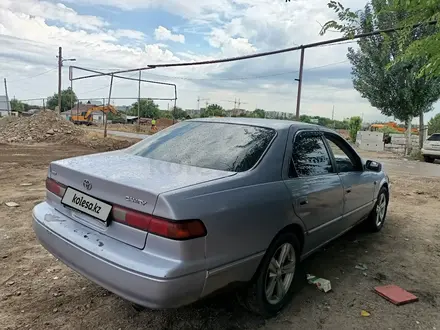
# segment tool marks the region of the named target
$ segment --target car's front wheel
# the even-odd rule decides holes
[[[271,317],[278,313],[285,305],[289,303],[293,295],[298,279],[299,251],[300,247],[299,242],[295,234],[287,232],[278,236],[268,249],[253,280],[244,292],[239,293],[239,301],[250,311],[266,317]]]
[[[375,205],[369,216],[368,220],[368,224],[370,228],[373,232],[379,232],[383,227],[386,217],[389,199],[388,191],[386,187],[382,187],[379,192],[377,200]]]

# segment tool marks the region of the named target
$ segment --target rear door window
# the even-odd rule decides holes
[[[321,135],[321,134],[313,132],[307,132],[303,133],[300,133],[296,136],[293,147],[291,165],[289,171],[289,177],[295,177],[314,176],[326,174],[334,172],[332,166],[331,159]]]
[[[435,134],[431,135],[427,140],[429,141],[438,142],[440,141],[440,134]]]
[[[226,171],[241,172],[251,169],[262,156],[276,134],[275,130],[261,127],[223,123],[186,121],[159,132],[127,149],[126,152],[143,157],[179,164]]]

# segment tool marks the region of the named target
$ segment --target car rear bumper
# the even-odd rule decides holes
[[[205,285],[206,271],[200,271],[187,275],[174,278],[157,277],[145,272],[145,268],[151,269],[151,265],[144,265],[146,259],[151,257],[143,251],[96,232],[91,233],[91,230],[58,212],[47,203],[43,202],[35,207],[33,211],[33,228],[40,243],[51,253],[71,268],[92,281],[112,292],[130,301],[153,309],[174,308],[189,304],[199,299]],[[165,263],[159,263],[157,267],[164,267]],[[124,251],[119,254],[114,251]],[[157,257],[151,256],[152,260]]]
[[[425,156],[439,157],[440,159],[440,150],[436,150],[426,149],[422,148],[421,152],[423,156],[427,155]]]

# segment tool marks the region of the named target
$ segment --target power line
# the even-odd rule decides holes
[[[371,32],[358,34],[351,37],[342,37],[334,39],[330,39],[318,42],[303,45],[299,46],[253,54],[214,60],[197,61],[191,62],[172,63],[156,64],[148,65],[147,67],[134,70],[145,69],[145,70],[163,67],[176,67],[189,66],[213,64],[230,62],[262,57],[284,53],[316,47],[326,45],[333,44],[345,41],[378,35],[384,33],[391,33],[403,30],[409,28],[404,26],[402,27],[385,29],[383,30],[378,30]],[[419,23],[412,26],[413,29],[423,25],[433,25],[437,24],[437,20],[424,23]],[[126,70],[127,73],[132,70]]]
[[[57,67],[50,69],[46,71],[32,76],[26,77],[11,81],[7,82],[10,83],[8,84],[13,83],[34,78],[48,73],[53,71],[57,70]]]
[[[192,81],[192,80],[213,81],[226,81],[241,80],[245,80],[265,78],[284,75],[288,74],[297,73],[300,71],[298,70],[294,70],[292,71],[287,71],[276,73],[264,75],[251,76],[243,77],[237,77],[215,78],[193,78],[177,76],[171,76],[152,73],[147,73],[153,76],[163,77],[167,78],[187,80]],[[309,71],[321,68],[323,68],[349,62],[348,60],[344,60],[339,62],[331,63],[319,66],[304,69],[304,71]]]

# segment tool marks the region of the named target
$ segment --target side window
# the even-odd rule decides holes
[[[338,172],[350,172],[360,170],[359,162],[357,158],[347,146],[346,146],[344,141],[341,141],[339,137],[331,135],[326,133],[325,138],[334,156]]]
[[[320,135],[312,133],[300,133],[295,138],[289,172],[289,177],[293,177],[298,176],[298,177],[313,176],[331,173],[333,172],[331,160],[325,144]]]

